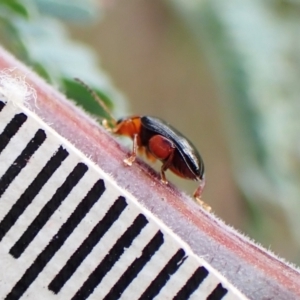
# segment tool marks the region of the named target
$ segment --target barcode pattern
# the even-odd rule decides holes
[[[184,243],[180,244],[151,214],[140,207],[131,196],[119,189],[112,180],[62,138],[25,108],[18,107],[0,100],[0,263],[2,271],[0,275],[0,299],[12,300],[23,299],[61,299],[65,300],[102,299],[144,300],[149,299],[207,299],[211,300],[226,299],[246,299],[224,279],[194,255],[190,251]]]

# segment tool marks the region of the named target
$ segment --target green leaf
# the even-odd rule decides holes
[[[38,71],[42,76],[45,70],[48,74],[44,77],[57,86],[65,88],[67,83],[67,90],[71,89],[69,82],[65,82],[66,79],[72,81],[75,76],[92,86],[97,88],[98,91],[102,91],[104,97],[112,99],[116,104],[114,113],[118,116],[123,116],[125,111],[123,98],[118,91],[114,88],[107,75],[99,66],[97,55],[92,50],[82,43],[72,41],[69,37],[65,29],[62,24],[54,19],[43,17],[45,18],[36,18],[27,23],[22,20],[18,20],[15,24],[20,36],[22,42],[25,46],[29,55],[27,62],[33,66],[38,66]],[[96,109],[95,106],[92,108],[85,108],[89,111],[93,112],[97,111],[102,112],[102,109]],[[44,71],[40,70],[42,65]]]
[[[26,7],[21,1],[15,0],[1,0],[0,3],[0,5],[3,5],[7,7],[13,12],[17,15],[18,15],[26,19],[30,18],[29,17],[29,13]]]
[[[63,81],[66,97],[73,99],[81,106],[87,111],[94,115],[99,116],[103,118],[110,118],[102,107],[98,103],[93,97],[89,91],[82,85],[74,79],[64,78]],[[101,91],[95,87],[90,87],[96,93],[109,109],[112,109],[112,102],[109,97],[105,92]]]
[[[37,6],[38,10],[43,14],[64,20],[69,21],[74,21],[79,22],[95,20],[99,17],[100,10],[100,6],[97,1],[89,0],[82,1],[82,0],[33,0]]]
[[[83,10],[86,12],[90,11],[96,14],[99,3],[92,0],[76,0],[72,1],[66,0],[33,0],[27,1],[32,17],[29,19],[20,18],[16,13],[8,14],[1,7],[4,1],[9,2],[11,0],[0,0],[0,21],[4,25],[0,27],[0,32],[7,41],[7,47],[22,60],[34,68],[34,70],[52,84],[66,91],[68,97],[73,99],[91,113],[100,116],[107,118],[102,107],[92,98],[88,91],[77,82],[73,78],[78,77],[92,87],[111,110],[114,106],[114,115],[119,116],[123,116],[125,111],[125,104],[123,96],[115,89],[107,75],[100,67],[98,61],[98,55],[90,48],[82,43],[71,40],[67,30],[63,23],[49,15],[57,16],[61,13],[67,16],[71,12],[77,12],[71,15],[78,21],[82,21]]]

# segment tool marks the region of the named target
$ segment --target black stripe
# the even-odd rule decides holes
[[[27,119],[27,116],[23,113],[19,113],[21,114],[16,114],[10,122],[8,123],[3,131],[0,136],[0,153],[2,152],[12,138],[18,131]]]
[[[220,282],[217,286],[212,292],[206,299],[209,300],[219,300],[223,298],[223,296],[225,296],[228,292],[228,290],[227,289],[223,287],[221,283]]]
[[[0,111],[2,111],[3,107],[4,109],[5,104],[1,99],[0,102]]]
[[[35,136],[34,136],[30,141],[22,152],[16,159],[13,164],[9,167],[5,174],[4,174],[0,180],[0,198],[4,192],[14,179],[21,171],[26,165],[27,164],[29,159],[42,144],[45,140],[46,139],[46,135],[44,131],[40,129],[36,132]]]
[[[209,273],[206,268],[202,266],[197,269],[173,299],[174,300],[188,299],[192,294],[199,286],[208,275]]]
[[[114,203],[105,215],[102,220],[100,220],[80,246],[73,254],[64,266],[51,282],[48,287],[52,291],[57,294],[60,290],[73,274],[80,265],[84,259],[85,259],[95,246],[109,229],[112,225],[119,217],[126,207],[127,205],[126,201],[124,197],[120,196]]]
[[[177,252],[169,261],[158,275],[151,283],[138,300],[145,300],[152,299],[157,295],[158,295],[163,286],[164,286],[171,277],[179,268],[183,263],[186,258],[185,253],[183,249],[179,249]]]
[[[77,291],[72,300],[83,300],[88,298],[90,294],[92,294],[94,290],[113,266],[119,259],[126,249],[131,245],[133,241],[139,234],[148,222],[144,215],[139,214],[132,224],[118,240],[109,252],[102,261],[92,273],[84,283],[81,288]]]
[[[160,230],[152,239],[143,250],[141,256],[134,261],[127,269],[120,278],[103,300],[119,299],[121,295],[124,291],[135,278],[144,267],[151,259],[152,257],[161,246],[164,241],[163,235]]]
[[[44,206],[39,213],[27,228],[26,230],[19,239],[12,247],[9,252],[13,257],[18,258],[22,254],[38,233],[43,227],[72,190],[77,184],[84,175],[88,169],[86,165],[82,163],[78,163],[73,170],[68,176],[65,180],[63,184],[57,189],[55,193],[49,201]]]
[[[20,216],[30,204],[36,196],[40,191],[44,185],[59,167],[63,161],[68,155],[67,151],[61,147],[60,147],[56,153],[50,159],[36,177],[12,207],[10,210],[0,223],[0,241],[11,228],[15,223]]]
[[[38,276],[47,264],[61,247],[74,230],[86,215],[92,207],[98,200],[105,190],[104,180],[98,180],[93,187],[79,204],[65,223],[61,227],[56,234],[49,243],[44,249],[38,256],[30,267],[26,270],[24,274],[21,278],[15,285],[10,292],[5,298],[7,300],[18,300]]]

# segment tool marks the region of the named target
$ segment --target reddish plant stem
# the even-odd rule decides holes
[[[207,260],[233,283],[247,296],[251,299],[295,299],[300,298],[300,276],[299,271],[280,260],[266,250],[256,245],[219,220],[215,216],[204,211],[200,208],[188,197],[182,193],[171,184],[167,186],[161,184],[158,175],[147,165],[139,160],[129,168],[124,166],[122,162],[128,153],[104,130],[89,117],[25,66],[0,47],[0,70],[14,68],[13,74],[25,76],[27,81],[37,92],[37,105],[33,102],[28,104],[44,121],[52,126],[57,132],[68,140],[114,178],[118,185],[127,190],[185,241],[195,253]]]

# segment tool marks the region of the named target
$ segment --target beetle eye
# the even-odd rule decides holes
[[[126,118],[121,118],[117,120],[116,124],[118,124],[122,123],[125,119]]]

